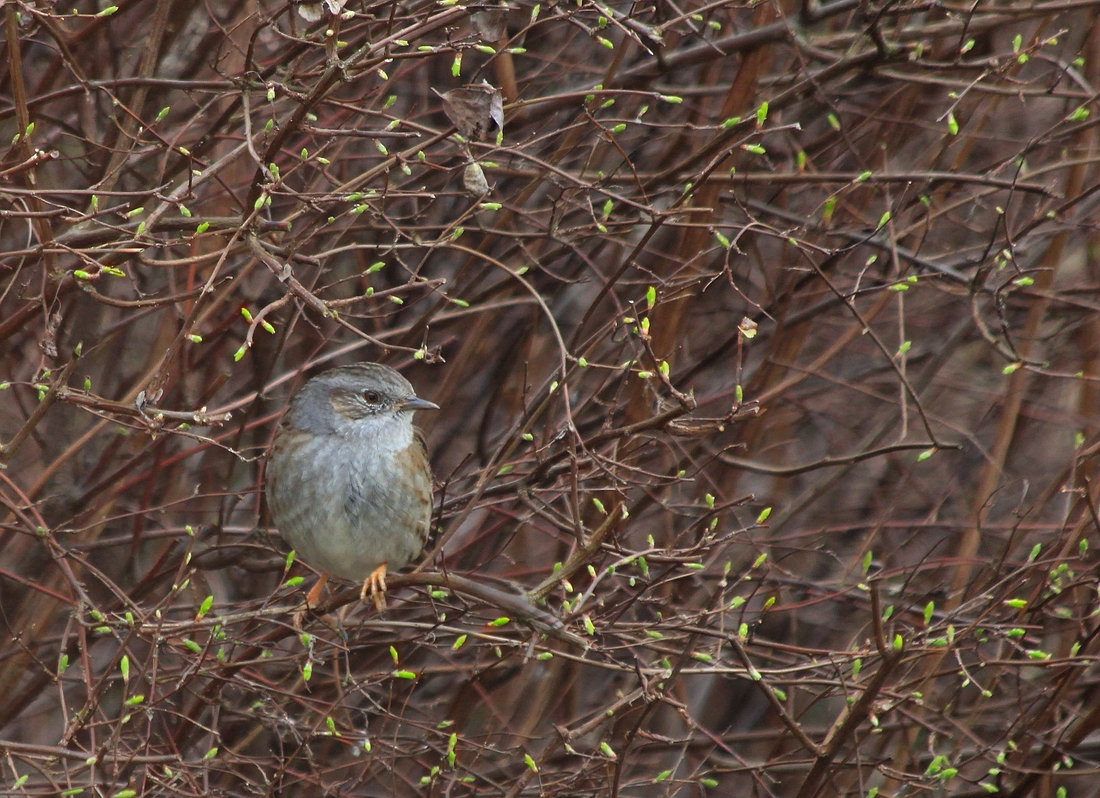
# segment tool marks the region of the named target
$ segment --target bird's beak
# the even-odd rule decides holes
[[[415,396],[402,400],[396,409],[405,411],[428,410],[432,410],[439,409],[439,406],[432,402]]]

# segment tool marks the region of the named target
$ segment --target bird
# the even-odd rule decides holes
[[[421,554],[429,533],[432,511],[432,476],[423,434],[413,423],[414,411],[440,409],[434,403],[418,397],[409,381],[388,365],[366,362],[329,369],[307,381],[292,398],[274,437],[267,460],[265,493],[275,527],[299,556],[322,574],[305,599],[308,608],[315,607],[330,574],[362,584],[360,599],[364,601],[369,592],[378,611],[385,610],[386,571],[399,570]]]

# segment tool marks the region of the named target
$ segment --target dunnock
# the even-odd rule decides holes
[[[398,570],[420,554],[428,536],[432,507],[432,478],[422,433],[411,423],[414,410],[439,408],[435,404],[417,397],[410,383],[392,368],[374,362],[333,368],[309,380],[293,397],[275,436],[268,459],[266,493],[275,526],[300,556],[323,574],[307,597],[308,605],[315,605],[329,573],[362,583],[361,599],[370,592],[378,609],[384,608],[386,568]]]

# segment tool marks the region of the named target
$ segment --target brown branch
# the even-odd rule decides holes
[[[61,396],[63,392],[67,390],[67,383],[80,356],[79,346],[71,355],[68,361],[61,371],[52,381],[49,387],[25,423],[7,444],[0,444],[0,466],[6,465],[39,424],[50,408]]]
[[[951,449],[962,449],[960,444],[938,445],[934,443],[913,443],[911,444],[898,444],[880,447],[868,451],[840,457],[827,456],[811,463],[795,466],[784,467],[767,465],[721,453],[717,457],[728,465],[755,473],[767,474],[775,476],[791,476],[828,467],[851,464],[899,451]]]

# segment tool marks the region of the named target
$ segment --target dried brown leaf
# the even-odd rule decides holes
[[[483,170],[481,166],[475,162],[471,162],[465,167],[463,175],[463,184],[466,191],[476,197],[481,197],[487,194],[490,189]]]
[[[453,89],[441,95],[444,112],[463,137],[472,140],[482,140],[493,130],[493,126],[502,131],[504,122],[503,115],[503,103],[500,91],[486,82],[479,84]]]
[[[507,26],[508,6],[486,5],[484,6],[471,6],[470,22],[475,33],[482,41],[491,42],[496,42],[506,37]]]

